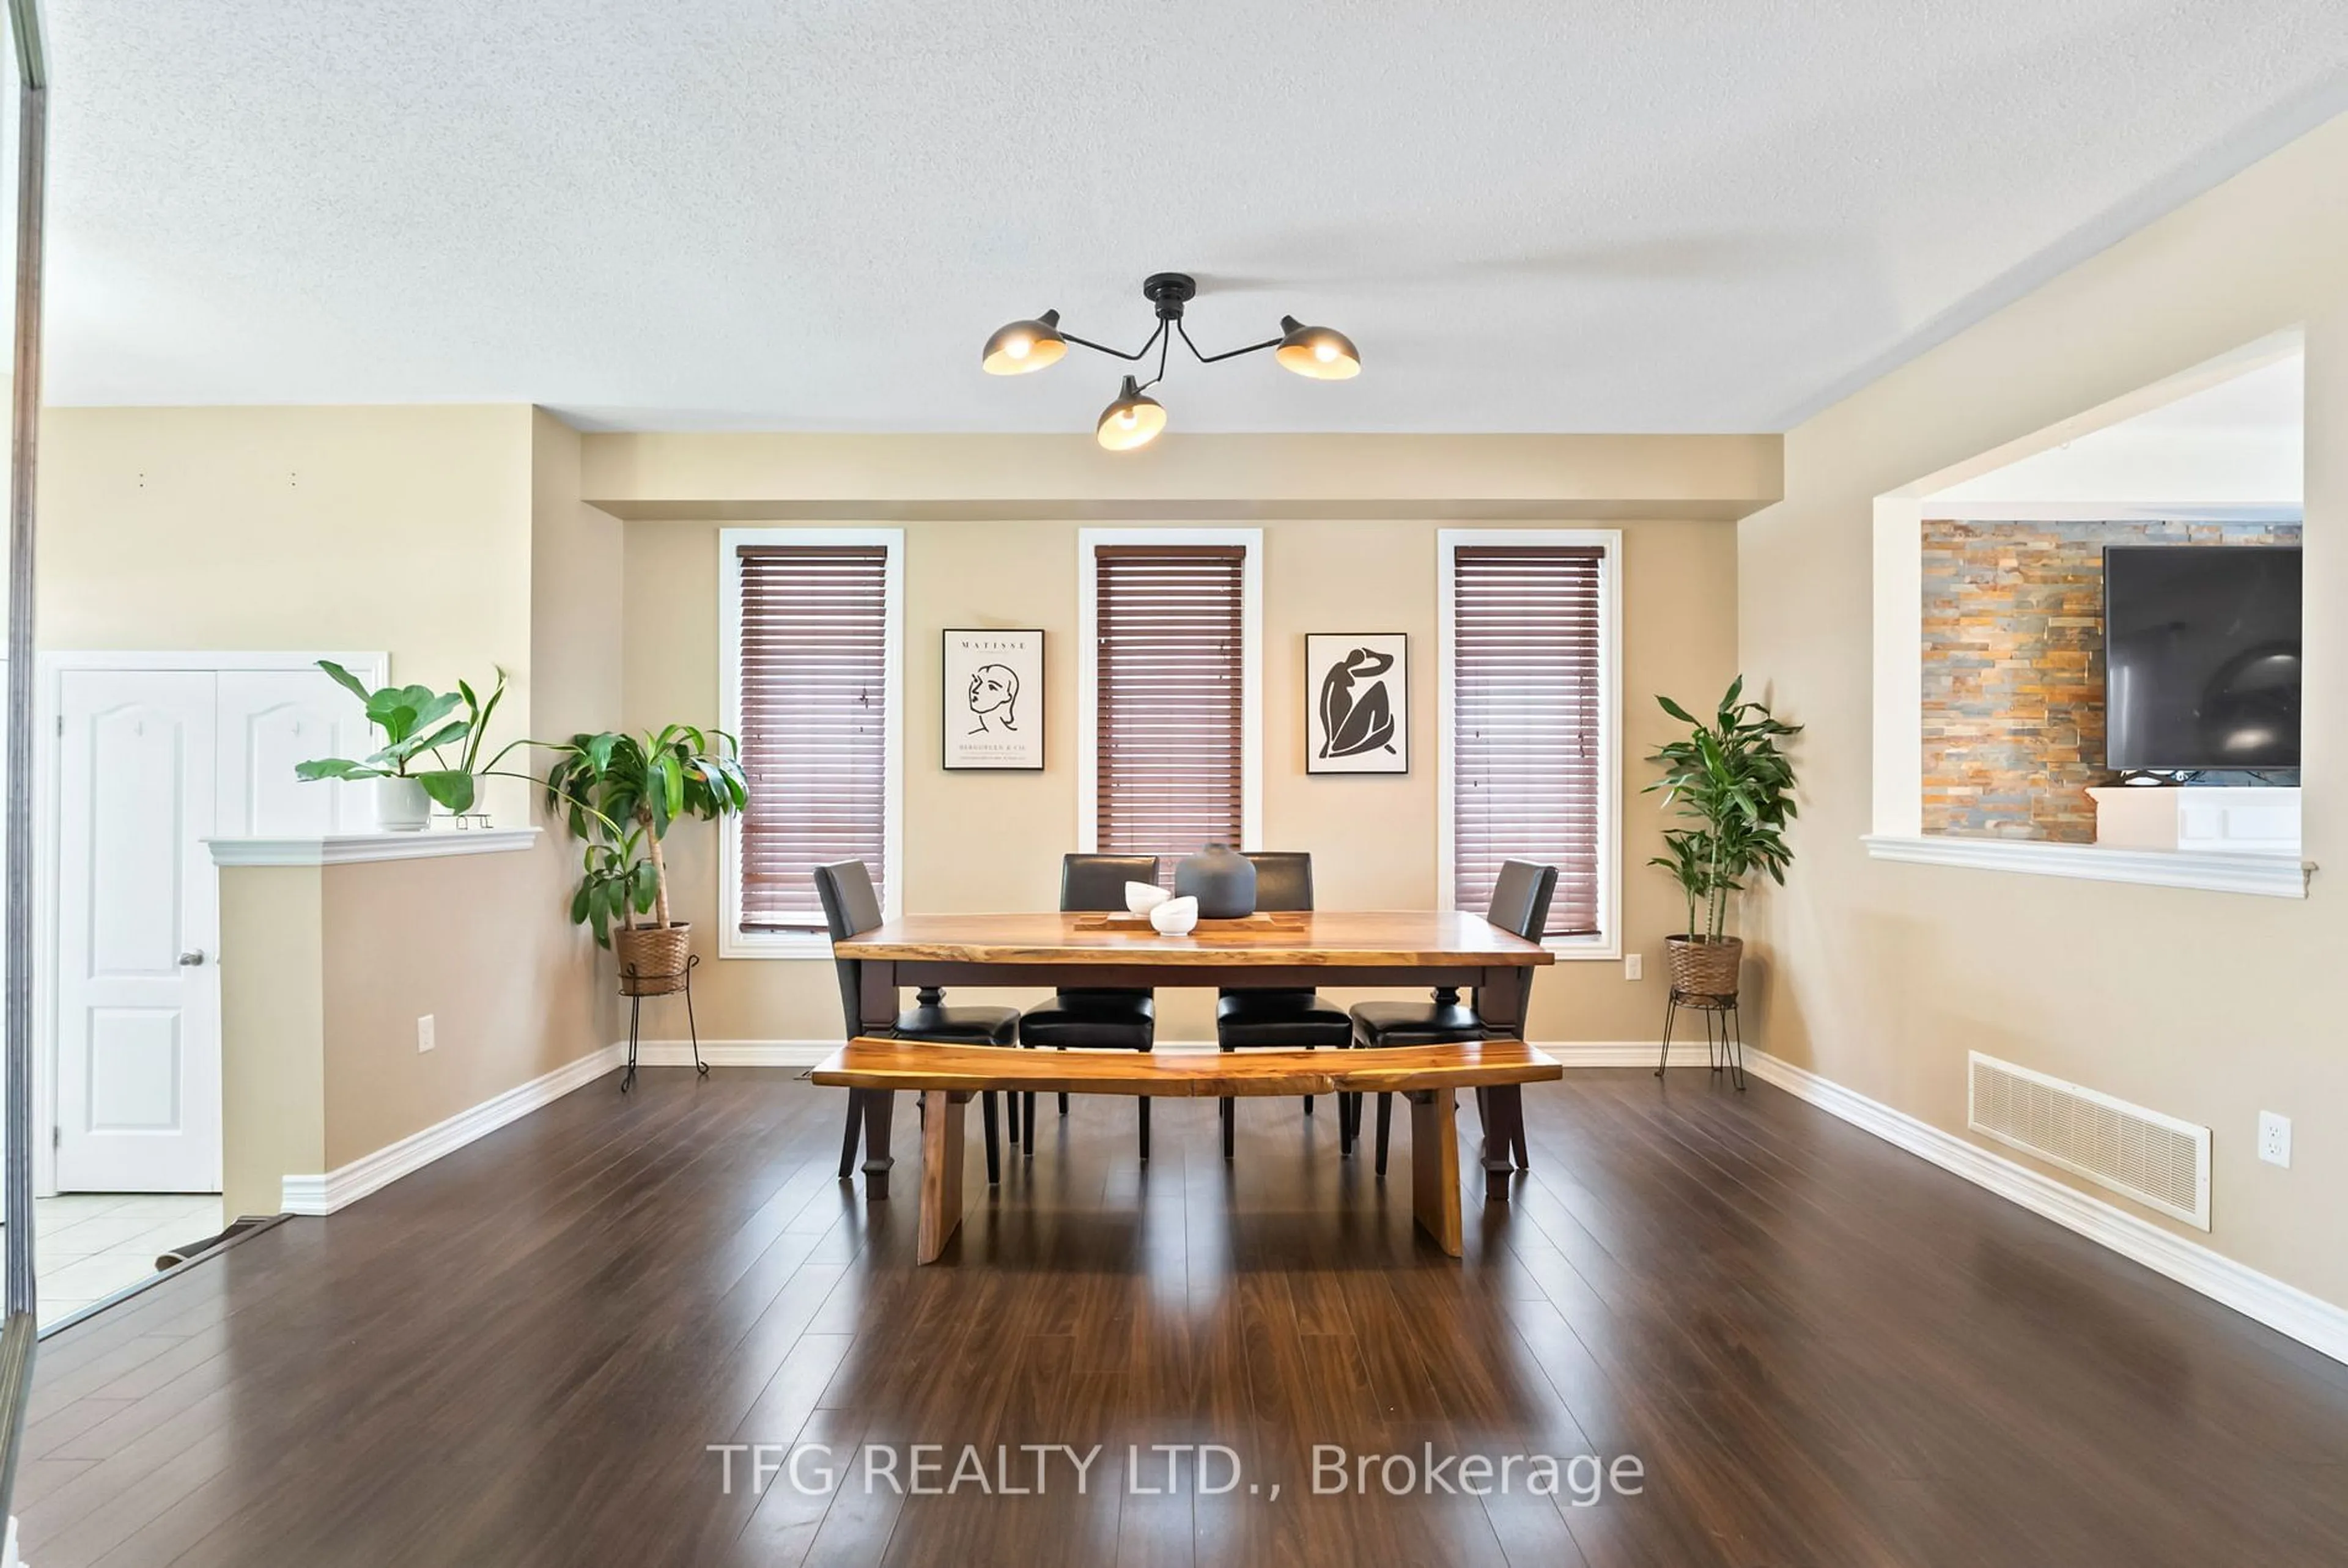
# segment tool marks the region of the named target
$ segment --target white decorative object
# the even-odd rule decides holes
[[[1126,904],[1129,912],[1138,915],[1148,915],[1158,907],[1169,901],[1172,896],[1168,890],[1157,885],[1128,881],[1124,887]]]
[[[2277,855],[2296,857],[2301,852],[2302,791],[2294,787],[2114,786],[2088,789],[2096,804],[2096,844],[2112,847],[2189,852]]]
[[[1161,935],[1175,936],[1188,934],[1197,926],[1199,916],[1199,906],[1196,897],[1167,898],[1148,910],[1148,917],[1153,928]]]
[[[384,831],[414,832],[429,827],[431,803],[419,780],[397,775],[377,778],[374,784],[377,826]]]

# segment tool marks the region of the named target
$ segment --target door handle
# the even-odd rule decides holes
[[[206,955],[201,949],[180,953],[177,962],[180,967],[195,967],[202,965],[206,960]]]

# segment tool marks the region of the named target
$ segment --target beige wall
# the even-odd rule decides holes
[[[321,872],[318,867],[238,867],[221,875],[220,930],[222,953],[265,957],[266,961],[224,962],[220,970],[224,1037],[222,1101],[224,1206],[229,1216],[278,1213],[283,1175],[325,1171],[325,1020]]]
[[[1078,522],[914,521],[906,528],[905,907],[925,911],[1051,908],[1056,897],[1058,856],[1076,845],[1076,686]],[[1312,850],[1321,902],[1333,907],[1426,907],[1436,902],[1436,521],[1285,519],[1264,524],[1265,846]],[[1624,523],[1625,868],[1628,946],[1656,957],[1645,982],[1626,983],[1616,963],[1562,963],[1537,981],[1531,1028],[1541,1040],[1651,1040],[1660,1030],[1660,938],[1679,924],[1679,906],[1669,881],[1643,864],[1659,846],[1660,815],[1639,790],[1651,745],[1669,729],[1651,700],[1658,689],[1697,699],[1715,694],[1734,673],[1734,536],[1718,522],[1653,521]],[[626,526],[626,722],[636,728],[674,721],[716,722],[718,696],[716,607],[719,523],[640,521]],[[940,764],[938,633],[947,626],[1040,626],[1047,631],[1047,767],[1043,774],[943,772]],[[1412,772],[1405,777],[1308,777],[1304,773],[1303,641],[1308,631],[1398,630],[1412,635]],[[751,1040],[836,1040],[843,1027],[829,961],[717,958],[715,832],[688,824],[670,835],[673,880],[705,962],[695,981],[696,1013],[705,1037]],[[1161,1002],[1161,1039],[1203,1040],[1213,1033],[1205,999],[1185,993]],[[682,1033],[676,1020],[648,1026],[661,1038]]]
[[[43,521],[37,605],[40,645],[48,649],[210,650],[383,649],[393,653],[395,676],[444,686],[501,664],[524,678],[530,662],[531,415],[525,405],[477,406],[51,409],[44,415],[40,475]]]
[[[572,859],[543,844],[533,851],[335,866],[321,874],[321,998],[326,1049],[324,1079],[324,1170],[334,1170],[586,1054],[608,1040],[590,940],[562,921]],[[416,1020],[426,1013],[435,1018],[436,1049],[418,1052]]]
[[[633,519],[1023,519],[1047,516],[1105,521],[1285,517],[1416,518],[1685,518],[1733,520],[1779,497],[1780,442],[1776,436],[1340,436],[1175,434],[1136,452],[1107,454],[1088,436],[915,436],[604,434],[584,439],[583,496],[612,515]]]
[[[1807,792],[1790,887],[1754,902],[1747,928],[1760,947],[1765,1038],[1772,1051],[1951,1132],[1962,1132],[1966,1051],[1977,1048],[2215,1129],[2214,1247],[2337,1303],[2348,1294],[2348,1048],[2321,986],[2348,947],[2348,907],[2335,878],[2348,864],[2348,206],[2339,199],[2348,159],[2348,119],[2337,120],[1797,429],[1786,440],[1786,499],[1739,526],[1741,658],[1787,716],[1808,724],[1797,751]],[[2271,333],[2303,323],[2307,336],[2305,849],[2325,866],[2304,902],[1869,861],[1859,840],[1870,825],[1871,498]],[[2262,1108],[2295,1119],[2294,1166],[2283,1171],[2254,1160],[2254,1121]]]
[[[512,682],[491,733],[494,744],[549,726],[600,729],[619,720],[621,525],[579,500],[580,437],[542,411],[506,406],[50,410],[44,425],[40,639],[45,649],[386,651],[396,677],[445,686],[504,667]],[[572,855],[552,835],[531,853],[314,869],[232,869],[222,879],[224,1129],[232,1206],[274,1212],[277,1175],[329,1171],[602,1046],[614,1029],[591,940],[564,922]],[[532,791],[503,780],[487,796],[501,823],[527,819]],[[415,1018],[436,1014],[438,1049],[416,1051]]]
[[[1730,518],[1776,495],[1775,437],[1189,437],[1119,464],[1080,437],[581,436],[541,411],[510,407],[57,410],[50,415],[45,466],[44,642],[55,647],[184,649],[385,648],[400,677],[442,684],[501,664],[513,677],[499,737],[716,717],[716,524],[660,518],[869,516],[909,519],[908,890],[917,908],[1049,907],[1059,854],[1075,843],[1073,654],[1078,518],[1272,516],[1267,542],[1267,840],[1316,850],[1326,902],[1367,907],[1433,900],[1434,518]],[[608,965],[563,917],[574,858],[553,834],[535,853],[230,876],[223,960],[254,983],[232,987],[224,1016],[240,1187],[265,1188],[268,1173],[330,1171],[575,1058],[618,1033]],[[1637,520],[1626,542],[1629,755],[1655,737],[1649,691],[1709,692],[1727,678],[1733,654],[1733,535],[1720,521]],[[1375,625],[1416,634],[1416,771],[1404,780],[1303,778],[1300,662],[1304,631]],[[946,624],[1041,624],[1052,632],[1050,767],[1044,775],[946,774],[938,767],[936,632]],[[697,989],[711,1038],[825,1040],[839,1032],[836,991],[824,961],[714,961],[713,835],[682,831],[673,849],[679,889],[713,961]],[[1572,965],[1542,980],[1535,1027],[1558,1039],[1650,1039],[1660,996],[1609,965]],[[1655,819],[1633,793],[1626,880],[1632,943],[1651,948],[1673,915],[1667,886],[1640,869]],[[1205,1038],[1206,1014],[1197,1002],[1169,1009],[1169,1038]],[[489,799],[506,822],[530,811],[527,788],[506,783]],[[438,1050],[415,1051],[415,1018],[435,1014]]]

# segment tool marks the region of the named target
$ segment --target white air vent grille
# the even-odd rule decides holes
[[[1969,1126],[1972,1129],[2202,1229],[2209,1229],[2210,1130],[1974,1051],[1970,1056]]]

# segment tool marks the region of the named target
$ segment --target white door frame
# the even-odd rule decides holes
[[[388,683],[389,656],[382,651],[44,651],[36,654],[34,980],[33,1016],[37,1037],[33,1055],[34,1148],[32,1152],[35,1194],[42,1197],[57,1194],[57,921],[61,869],[59,865],[60,753],[58,743],[64,676],[69,671],[140,671],[211,672],[290,671],[314,668],[319,659],[333,659],[374,690]]]

